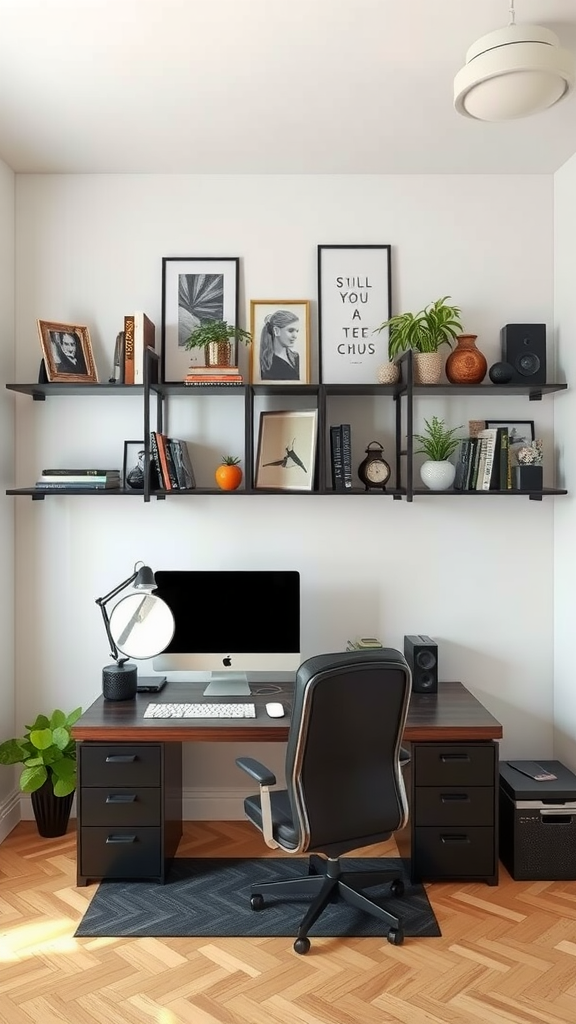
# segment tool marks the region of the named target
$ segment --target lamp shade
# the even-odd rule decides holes
[[[574,85],[575,71],[573,54],[559,46],[559,39],[550,29],[532,25],[512,25],[481,37],[467,50],[465,66],[457,73],[454,82],[454,106],[459,113],[468,117],[491,122],[505,121],[525,117],[548,108],[566,96]]]

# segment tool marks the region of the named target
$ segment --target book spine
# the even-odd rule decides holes
[[[162,435],[162,443],[165,454],[168,473],[171,489],[179,490],[178,478],[174,462],[169,439],[166,435]]]
[[[477,436],[470,437],[470,448],[466,481],[465,487],[462,489],[469,490],[474,490],[474,482],[475,466],[477,468],[477,461],[479,454],[479,441]]]
[[[156,328],[154,324],[144,312],[140,311],[134,313],[134,384],[143,384],[144,380],[144,354],[146,348],[150,348],[155,349]]]
[[[469,453],[470,453],[470,439],[463,439],[460,445],[458,461],[456,467],[456,471],[454,485],[454,489],[459,490],[463,490],[466,479]]]
[[[219,380],[205,380],[203,379],[199,381],[184,380],[184,384],[190,387],[218,387],[237,388],[241,387],[243,382],[217,379]]]
[[[41,479],[35,483],[36,489],[42,490],[77,489],[85,491],[111,489],[109,490],[120,488],[120,481],[104,483],[90,482],[77,482],[65,481],[67,482],[44,481]]]
[[[342,434],[340,426],[330,426],[330,446],[331,458],[332,486],[333,490],[338,491],[344,490],[344,479],[342,455]]]
[[[498,428],[501,433],[500,452],[500,468],[499,489],[504,490],[511,489],[510,455],[509,450],[509,437],[507,428]]]
[[[178,490],[179,489],[185,490],[187,488],[185,472],[182,463],[182,458],[180,448],[180,443],[178,439],[170,438],[168,440],[168,446],[176,474]]]
[[[191,490],[196,488],[196,484],[194,470],[186,441],[179,440],[178,443],[183,467],[186,480],[186,488]]]
[[[120,479],[120,474],[94,475],[71,475],[67,474],[66,476],[58,475],[43,474],[40,478],[41,482],[56,482],[72,484],[76,483],[89,485],[95,483],[104,483],[116,481]]]
[[[164,489],[164,484],[159,452],[156,432],[152,431],[150,435],[150,448],[152,461],[156,474],[158,487]]]
[[[125,336],[124,343],[124,384],[134,384],[135,367],[134,360],[135,356],[134,351],[134,315],[128,315],[124,317],[124,332]]]
[[[155,432],[157,447],[161,470],[161,477],[163,488],[166,490],[172,490],[172,485],[167,462],[164,439],[166,436],[161,433]]]
[[[342,440],[342,457],[344,484],[344,489],[352,489],[352,483],[351,445],[351,428],[350,424],[341,424]]]
[[[42,476],[55,476],[59,477],[80,476],[84,477],[87,476],[120,476],[120,469],[60,469],[46,469],[42,470]]]

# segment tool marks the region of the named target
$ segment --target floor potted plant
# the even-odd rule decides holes
[[[449,460],[460,443],[460,439],[454,436],[461,427],[447,429],[443,420],[433,415],[432,421],[425,420],[426,429],[424,435],[415,434],[414,438],[421,446],[415,450],[415,454],[425,454],[427,458],[420,470],[420,475],[423,483],[431,490],[447,490],[452,487],[455,476],[455,467]]]
[[[443,296],[416,313],[407,312],[393,316],[376,330],[380,331],[389,328],[389,360],[394,361],[402,352],[412,349],[414,353],[415,382],[422,384],[436,384],[440,380],[442,369],[440,347],[446,343],[451,349],[453,341],[462,330],[460,307],[448,305],[446,301],[451,296]]]
[[[205,348],[205,358],[207,366],[231,366],[232,346],[232,341],[241,342],[247,345],[251,342],[251,335],[247,332],[222,320],[204,321],[194,329],[184,344],[186,349]]]
[[[30,793],[33,810],[39,834],[44,837],[53,837],[65,834],[68,824],[76,783],[76,744],[71,735],[71,729],[82,713],[80,706],[68,715],[57,709],[48,717],[40,713],[33,724],[27,727],[23,737],[8,739],[0,745],[0,764],[11,765],[19,763],[24,765],[19,782],[21,791]]]

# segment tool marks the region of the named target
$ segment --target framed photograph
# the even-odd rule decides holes
[[[315,464],[317,441],[317,410],[305,411],[276,411],[262,412],[260,416],[255,485],[257,489],[312,491],[314,486]]]
[[[122,475],[122,486],[124,489],[142,491],[144,488],[145,458],[145,448],[144,441],[129,440],[124,442],[123,468]]]
[[[252,336],[251,353],[251,382],[257,384],[263,383],[300,384],[310,383],[310,300],[250,300],[250,332]]]
[[[39,334],[48,382],[93,383],[98,383],[98,379],[88,327],[74,324],[52,322],[37,320]]]
[[[161,372],[163,382],[182,382],[191,365],[204,365],[205,357],[203,348],[186,349],[184,345],[194,328],[207,321],[222,320],[233,326],[238,326],[239,257],[224,258],[214,257],[163,257],[162,262],[162,317],[161,340]],[[237,363],[237,346],[236,342],[233,359]]]
[[[485,428],[508,428],[508,433],[510,457],[512,465],[516,465],[517,461],[515,456],[518,449],[526,445],[530,445],[535,439],[535,421],[519,421],[491,420],[485,422]]]
[[[391,245],[318,245],[318,256],[319,367],[321,383],[352,384],[356,383],[377,384],[377,366],[388,361],[388,330],[375,334],[375,330],[391,317]]]

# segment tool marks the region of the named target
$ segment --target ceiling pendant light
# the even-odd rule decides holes
[[[507,28],[497,30],[481,37],[467,50],[465,66],[456,74],[454,81],[454,106],[459,113],[468,117],[491,122],[505,121],[525,117],[549,108],[567,95],[574,85],[575,79],[574,57],[570,51],[560,48],[558,37],[549,29],[532,25],[515,25],[514,0],[510,0],[510,21]]]

